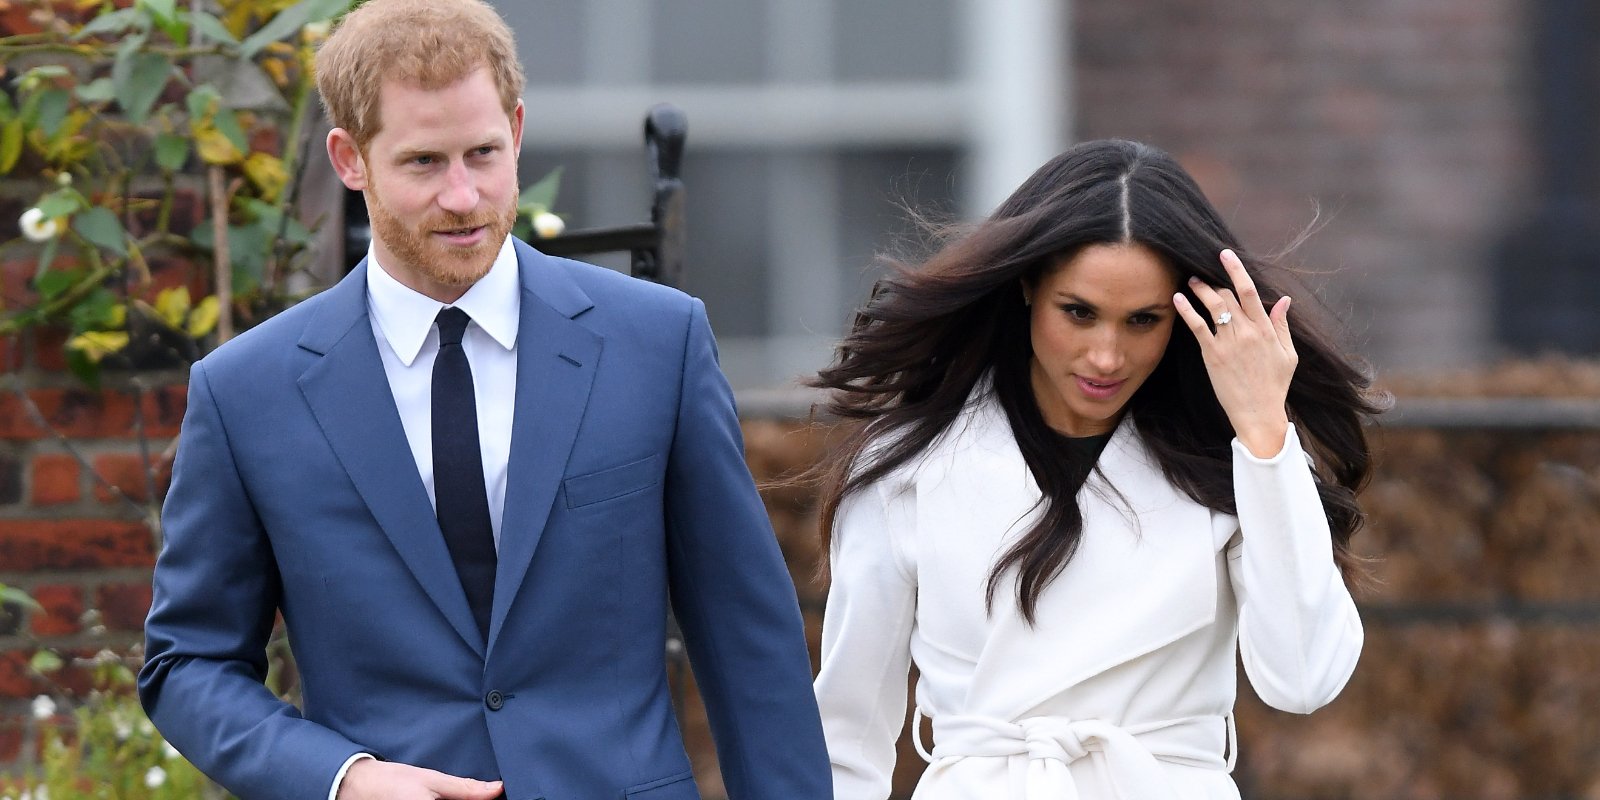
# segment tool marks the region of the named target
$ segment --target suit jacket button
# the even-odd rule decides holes
[[[498,690],[490,690],[485,697],[485,703],[488,709],[492,711],[498,711],[504,706],[505,695]]]

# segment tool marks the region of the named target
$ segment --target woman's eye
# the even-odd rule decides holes
[[[1153,325],[1159,321],[1159,318],[1153,314],[1144,313],[1132,316],[1129,320],[1130,324],[1141,327],[1147,327]]]
[[[1061,308],[1067,316],[1074,320],[1087,320],[1092,318],[1093,314],[1088,308],[1078,305],[1066,305]]]

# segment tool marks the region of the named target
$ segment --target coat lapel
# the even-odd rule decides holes
[[[594,306],[556,261],[515,240],[523,289],[517,338],[516,397],[500,548],[489,641],[496,639],[539,545],[587,404],[603,344],[600,336],[573,319]]]
[[[322,304],[300,341],[300,346],[323,356],[302,374],[298,384],[323,433],[377,523],[427,595],[467,644],[482,654],[484,646],[456,574],[410,450],[370,325],[366,301],[365,261],[338,284],[324,292]]]
[[[1084,514],[1084,535],[1076,555],[1039,597],[1036,626],[1029,626],[1016,607],[1013,576],[1008,576],[990,614],[967,621],[977,638],[968,651],[977,662],[968,698],[968,711],[1011,719],[1083,681],[1160,648],[1214,621],[1216,610],[1216,556],[1212,543],[1209,512],[1170,486],[1142,444],[1131,421],[1124,420],[1102,454],[1098,470],[1077,497]],[[917,478],[918,528],[935,532],[928,562],[919,563],[919,602],[945,603],[982,612],[988,569],[1038,517],[1039,490],[1018,449],[1003,411],[992,400],[980,401],[957,424],[967,424]]]

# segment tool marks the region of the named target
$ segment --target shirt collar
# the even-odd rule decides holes
[[[375,251],[369,247],[367,277],[369,309],[385,339],[404,365],[409,367],[416,358],[434,325],[437,314],[445,305],[400,283],[379,264]],[[516,254],[510,238],[506,238],[489,271],[452,305],[463,310],[500,345],[509,351],[514,348],[518,328],[520,308],[520,282]]]

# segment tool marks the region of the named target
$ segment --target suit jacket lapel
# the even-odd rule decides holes
[[[379,525],[422,588],[462,638],[481,655],[485,648],[456,574],[410,450],[370,326],[366,300],[365,261],[337,285],[324,292],[322,305],[304,333],[299,346],[324,356],[303,373],[298,383],[328,442]]]
[[[603,344],[601,337],[573,319],[594,306],[556,261],[515,240],[523,289],[517,338],[517,367],[515,408],[490,637],[494,642],[523,581],[542,536],[586,407]]]

